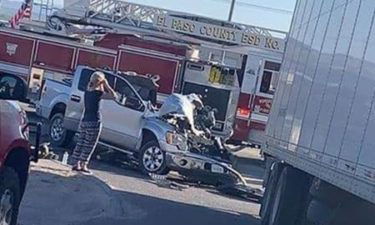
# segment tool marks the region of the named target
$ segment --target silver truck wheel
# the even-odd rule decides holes
[[[63,125],[64,121],[64,114],[62,113],[55,113],[57,114],[53,115],[50,121],[49,131],[49,135],[52,146],[59,147],[64,147],[69,144],[72,139],[74,135],[74,133],[65,129]]]
[[[141,170],[146,174],[152,173],[159,174],[167,174],[168,172],[168,168],[167,170],[166,163],[165,154],[161,148],[159,147],[158,142],[153,140],[148,142],[143,146],[142,145],[141,151],[139,157],[139,165]]]
[[[63,119],[59,117],[58,117],[53,120],[52,121],[50,132],[50,135],[54,142],[55,141],[60,141],[62,138],[64,134],[63,121]]]
[[[161,167],[164,161],[164,157],[163,153],[159,147],[155,146],[150,146],[152,147],[147,148],[144,153],[143,156],[143,160],[142,158],[143,165],[148,171],[153,172],[158,171]]]

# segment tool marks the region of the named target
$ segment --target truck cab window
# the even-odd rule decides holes
[[[116,82],[114,90],[115,90],[118,95],[126,97],[134,97],[136,96],[132,89],[131,88],[125,81],[121,79],[117,79]]]
[[[142,108],[142,103],[141,101],[130,86],[129,85],[128,83],[121,79],[117,78],[116,81],[114,90],[118,95],[119,96],[118,103],[119,103],[124,106],[135,110],[141,110]]]
[[[0,78],[0,93],[2,97],[7,98],[8,98],[13,95],[17,81],[14,77],[4,76]]]
[[[22,96],[22,91],[26,86],[24,82],[19,78],[13,75],[3,74],[5,75],[0,74],[0,94],[1,98],[8,99],[24,99],[21,97],[25,97],[27,96]]]
[[[78,86],[78,89],[81,91],[86,91],[89,81],[91,76],[94,71],[86,69],[84,69],[83,71],[82,69],[81,75]]]
[[[88,69],[83,69],[81,73],[81,78],[78,85],[78,89],[81,91],[86,91],[91,75],[96,71]],[[105,72],[105,76],[109,83],[111,87],[113,87],[115,82],[115,78],[112,74],[106,73]]]
[[[260,86],[260,92],[273,95],[275,92],[279,77],[280,63],[271,62],[266,60],[262,76],[262,78]]]

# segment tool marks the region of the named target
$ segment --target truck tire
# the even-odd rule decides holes
[[[17,220],[20,202],[21,200],[21,194],[20,181],[17,174],[15,170],[9,167],[5,167],[0,173],[0,224],[4,224],[15,225],[17,224]]]
[[[306,225],[375,225],[375,219],[372,215],[375,210],[375,205],[363,199],[321,180],[316,179],[313,185],[311,185],[310,192],[311,199],[306,212]]]
[[[308,225],[327,225],[331,224],[331,222],[334,216],[334,210],[333,210],[326,204],[320,201],[315,199],[311,199],[311,201],[309,202],[305,220],[305,224]]]
[[[278,181],[278,178],[283,167],[284,166],[280,163],[275,163],[269,173],[270,173],[264,195],[263,196],[261,204],[260,215],[262,219],[261,224],[264,225],[268,224],[268,221],[270,210],[272,207],[271,203],[273,202],[274,195],[274,191]]]
[[[262,223],[265,225],[298,225],[303,216],[303,214],[306,210],[307,205],[307,201],[306,196],[308,196],[308,191],[310,184],[310,179],[308,175],[301,171],[289,166],[283,168],[274,191],[274,196],[270,204],[271,206],[269,212],[266,219],[267,223]]]
[[[68,145],[71,141],[74,135],[75,134],[71,131],[66,130],[63,125],[64,118],[64,114],[62,113],[57,113],[52,116],[52,117],[50,121],[49,128],[49,134],[51,145],[55,147],[64,147]]]
[[[142,146],[140,151],[139,158],[139,167],[141,171],[145,174],[149,174],[152,173],[156,174],[163,175],[167,174],[169,171],[166,165],[166,157],[165,153],[160,147],[157,141],[155,140],[151,140]]]

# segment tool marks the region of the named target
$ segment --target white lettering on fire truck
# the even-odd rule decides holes
[[[6,43],[6,51],[9,56],[11,56],[15,54],[17,50],[18,45],[13,43]]]
[[[193,21],[176,17],[170,16],[164,16],[160,15],[155,18],[154,24],[162,29],[166,29],[178,32],[201,37],[208,38],[220,41],[224,41],[237,44],[246,46],[250,46],[282,52],[284,51],[285,44],[283,39],[273,37],[269,37],[255,33],[245,30],[236,29],[228,27],[214,25],[196,21]]]

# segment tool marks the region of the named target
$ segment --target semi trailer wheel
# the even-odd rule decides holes
[[[273,190],[269,190],[275,195],[270,199],[268,209],[263,220],[263,225],[298,225],[306,210],[307,204],[307,200],[308,192],[310,185],[310,179],[308,175],[301,171],[289,166],[287,166],[282,169],[279,178]]]
[[[268,224],[268,218],[271,206],[274,196],[274,190],[277,184],[278,179],[283,166],[281,163],[274,163],[270,170],[268,180],[266,187],[265,192],[262,199],[262,202],[260,210],[260,215],[262,218],[262,225],[264,225]]]

